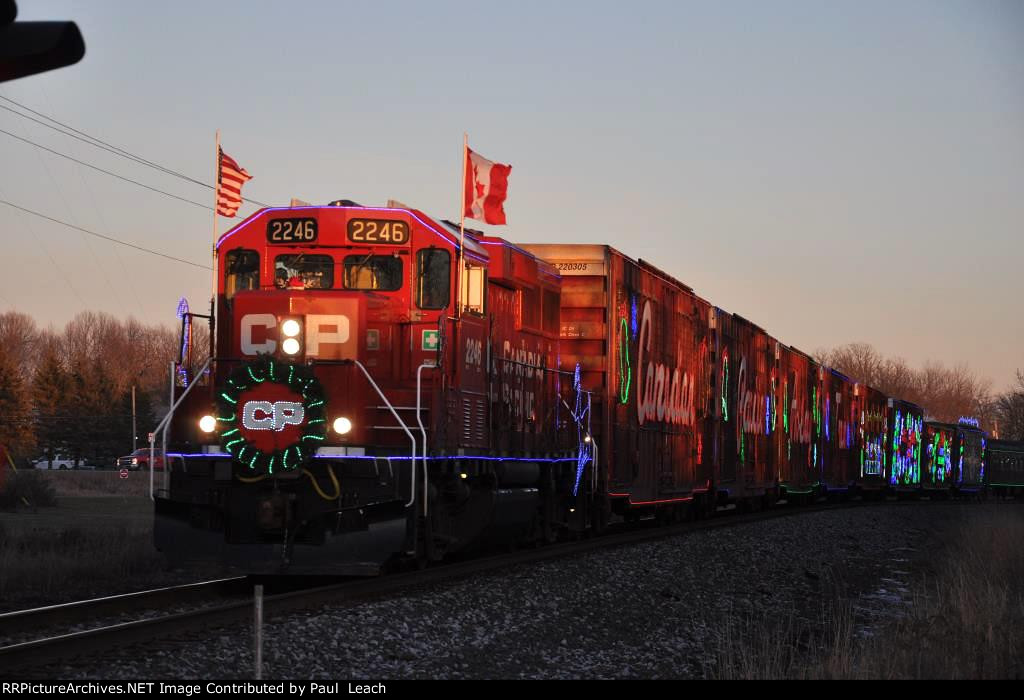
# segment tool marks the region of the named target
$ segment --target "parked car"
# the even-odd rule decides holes
[[[117,469],[125,468],[131,470],[144,470],[149,468],[150,451],[148,447],[138,449],[128,455],[119,457],[116,462]],[[163,458],[157,451],[154,461],[154,469],[160,472],[163,468]]]
[[[76,460],[72,458],[68,458],[60,456],[56,456],[51,460],[44,456],[32,462],[32,466],[36,469],[54,469],[67,470],[76,468]]]

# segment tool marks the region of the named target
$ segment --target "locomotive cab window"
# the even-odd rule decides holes
[[[486,272],[484,268],[467,265],[463,271],[460,299],[463,310],[473,313],[482,315],[485,313],[484,294],[486,283]]]
[[[366,255],[349,255],[344,260],[344,285],[345,289],[362,290],[395,291],[402,287],[403,267],[402,260],[396,256],[386,255],[375,255],[371,253]]]
[[[434,248],[420,250],[417,254],[417,306],[422,309],[442,309],[448,306],[450,293],[450,255],[447,250]]]
[[[254,250],[236,249],[228,252],[225,259],[225,294],[228,299],[232,298],[238,291],[259,289],[259,254]]]
[[[275,286],[279,289],[291,288],[304,289],[330,289],[333,285],[334,264],[332,258],[326,255],[290,254],[277,256],[275,260]]]

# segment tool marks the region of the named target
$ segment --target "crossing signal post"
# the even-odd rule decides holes
[[[76,24],[68,21],[16,22],[17,8],[15,0],[0,0],[0,82],[7,81],[71,65],[81,60],[85,52],[84,40]]]

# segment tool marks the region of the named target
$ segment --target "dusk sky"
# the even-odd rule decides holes
[[[296,197],[318,204],[342,197],[374,205],[393,197],[437,217],[458,218],[463,131],[483,156],[512,165],[506,227],[483,227],[514,242],[605,242],[667,270],[715,304],[748,317],[782,341],[808,351],[862,340],[918,366],[927,360],[970,364],[1002,391],[1024,363],[1024,2],[1017,0],[632,2],[172,2],[18,0],[19,20],[74,20],[85,38],[87,55],[74,67],[0,84],[1,95],[126,150],[207,183],[214,180],[214,131],[220,128],[223,148],[254,176],[243,194],[279,206]],[[16,309],[57,328],[85,308],[171,324],[179,297],[205,309],[210,293],[210,272],[112,244],[0,204],[0,309]],[[0,133],[0,199],[75,225],[199,263],[209,263],[213,213],[91,170]],[[204,205],[212,205],[213,192],[107,153],[0,109],[0,130]]]

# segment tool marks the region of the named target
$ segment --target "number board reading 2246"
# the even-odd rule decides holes
[[[267,228],[267,239],[268,243],[286,244],[291,243],[309,243],[317,240],[318,230],[316,218],[282,218],[268,221]]]
[[[350,242],[355,243],[364,243],[402,245],[409,242],[409,228],[407,223],[402,221],[375,219],[349,219],[347,226],[347,235]]]

